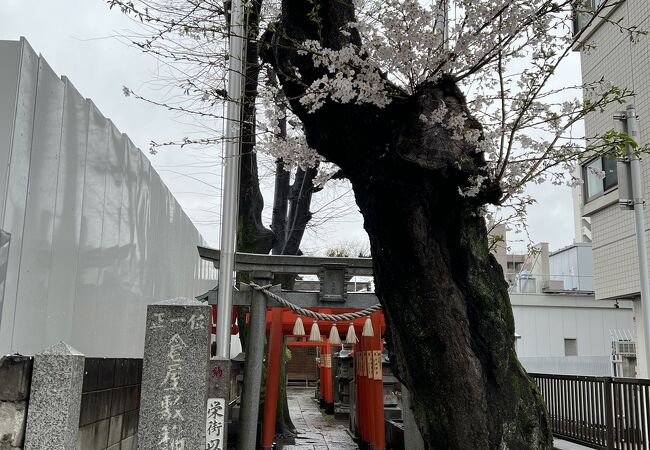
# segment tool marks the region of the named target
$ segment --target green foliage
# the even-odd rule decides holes
[[[488,236],[488,247],[490,251],[493,251],[499,243],[503,243],[505,246],[506,242],[504,235],[492,234]]]
[[[627,99],[634,96],[634,92],[630,89],[617,86],[610,86],[603,92],[599,92],[597,96],[598,100],[594,101],[586,97],[583,102],[583,107],[582,116],[584,116],[591,112],[597,111],[604,113],[607,106],[614,103],[621,105],[625,104]],[[603,77],[597,85],[607,82]]]
[[[628,147],[637,157],[644,153],[650,153],[650,148],[648,145],[644,146],[640,146],[628,133],[623,131],[609,130],[603,135],[602,140],[606,148],[609,148],[609,152],[604,152],[609,156],[615,157],[620,159],[628,157]]]
[[[613,130],[609,130],[604,134],[603,139],[604,143],[609,146],[613,148],[618,155],[623,156],[627,156],[627,148],[628,144],[632,149],[638,149],[638,144],[625,132]]]

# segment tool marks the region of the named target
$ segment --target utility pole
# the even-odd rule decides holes
[[[650,291],[648,275],[648,265],[645,232],[644,207],[644,190],[642,180],[640,159],[634,147],[628,143],[627,150],[629,160],[628,164],[619,165],[619,173],[624,172],[618,182],[624,181],[619,187],[619,203],[627,210],[631,202],[634,210],[636,239],[640,282],[640,299],[642,314],[645,365],[642,366],[642,376],[647,377],[650,358]],[[625,110],[614,117],[625,123],[625,129],[628,135],[634,142],[639,143],[639,135],[635,105],[628,105]],[[621,197],[626,197],[625,192],[628,179],[631,185],[632,201]]]
[[[229,28],[229,66],[225,126],[224,135],[225,139],[223,169],[223,188],[220,244],[222,260],[219,266],[218,287],[216,298],[217,309],[216,328],[216,354],[214,359],[210,361],[210,372],[206,410],[206,417],[210,418],[215,405],[221,405],[221,428],[217,430],[206,426],[206,446],[221,442],[220,448],[227,448],[227,436],[230,396],[231,363],[230,359],[231,329],[231,314],[233,302],[233,278],[234,272],[239,194],[240,161],[241,149],[241,103],[243,92],[245,41],[246,35],[245,18],[242,0],[232,0],[231,5]]]
[[[229,57],[228,98],[226,111],[222,209],[221,236],[220,242],[221,250],[221,263],[219,267],[219,283],[217,301],[216,343],[216,357],[222,359],[229,359],[231,338],[230,329],[233,289],[234,256],[236,247],[241,145],[241,103],[244,73],[244,66],[245,30],[243,4],[242,0],[232,0],[229,31]]]

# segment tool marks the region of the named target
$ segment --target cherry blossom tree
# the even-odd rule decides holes
[[[531,200],[523,190],[527,183],[572,183],[573,165],[588,155],[615,155],[623,149],[626,137],[611,131],[600,136],[583,136],[576,125],[587,115],[633,94],[602,80],[582,86],[570,86],[552,76],[579,41],[583,46],[585,34],[597,21],[618,28],[633,40],[642,31],[609,21],[607,12],[621,1],[604,0],[596,10],[591,0],[295,0],[269,1],[252,0],[247,3],[249,14],[249,64],[259,55],[270,70],[246,74],[256,80],[256,96],[248,97],[250,113],[243,117],[244,136],[257,136],[254,148],[312,175],[317,186],[332,176],[348,178],[369,237],[375,272],[376,290],[389,326],[387,344],[399,377],[411,392],[415,417],[427,449],[546,449],[552,447],[550,424],[540,395],[518,361],[514,349],[514,322],[503,272],[489,250],[486,221],[494,221],[495,210],[500,217],[522,218]],[[161,37],[176,31],[187,66],[201,69],[201,76],[188,78],[185,87],[211,114],[225,97],[225,68],[228,4],[189,0],[162,0],[138,3],[110,0],[159,31],[140,44],[145,50],[166,56]],[[579,18],[584,26],[574,32],[572,19]]]
[[[484,214],[489,204],[520,211],[527,201],[522,192],[526,182],[561,181],[585,152],[612,152],[599,136],[590,136],[591,148],[585,148],[582,136],[573,136],[574,126],[588,114],[631,94],[603,81],[584,86],[553,85],[552,75],[588,28],[614,2],[605,2],[598,13],[575,1],[463,0],[425,4],[416,0],[299,2],[284,0],[280,17],[263,36],[263,59],[276,70],[293,113],[301,119],[308,145],[324,158],[336,164],[350,180],[370,239],[378,292],[391,330],[390,343],[402,379],[414,395],[414,413],[427,448],[551,448],[550,427],[541,398],[516,358],[514,347],[514,322],[502,271],[489,251]],[[592,15],[581,32],[573,34],[571,27],[575,11]],[[566,96],[572,90],[584,90],[584,103]],[[438,25],[445,15],[447,32]]]

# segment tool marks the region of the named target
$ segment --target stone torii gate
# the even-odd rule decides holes
[[[376,294],[367,292],[346,292],[346,280],[351,276],[373,276],[372,260],[367,258],[317,257],[236,253],[234,271],[251,273],[252,285],[243,285],[233,293],[233,306],[250,306],[248,345],[244,377],[244,387],[241,403],[238,450],[255,450],[256,443],[265,338],[267,327],[267,308],[271,308],[271,323],[269,333],[269,370],[262,449],[271,448],[274,430],[282,341],[282,311],[287,305],[273,298],[275,294],[298,308],[327,311],[332,313],[365,310],[379,304]],[[383,322],[380,311],[371,315],[376,338],[361,338],[355,348],[355,376],[359,400],[370,399],[364,408],[357,408],[362,448],[385,449],[383,398],[383,390],[380,353],[382,349],[381,332]],[[280,285],[270,286],[275,274],[306,274],[317,275],[320,281],[320,292],[282,291]],[[200,258],[213,262],[218,269],[220,261],[220,250],[198,246]],[[208,303],[214,306],[217,302],[217,288],[208,292]],[[227,398],[229,391],[226,386],[220,386],[218,396]],[[229,360],[220,362],[229,367]],[[323,348],[328,349],[329,343],[325,342]]]

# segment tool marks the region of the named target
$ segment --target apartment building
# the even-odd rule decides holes
[[[636,335],[639,344],[638,375],[646,377],[648,373],[644,356],[641,305],[639,299],[639,275],[635,236],[634,215],[632,211],[619,209],[618,200],[618,180],[615,160],[608,158],[594,158],[583,162],[580,173],[584,183],[574,192],[576,215],[576,241],[592,241],[595,300],[633,299]],[[591,0],[591,6],[600,11],[594,23],[581,39],[576,49],[580,52],[583,83],[588,83],[603,79],[619,87],[632,89],[635,93],[633,101],[638,111],[641,144],[648,144],[650,140],[650,36],[638,36],[637,42],[632,42],[629,35],[621,30],[617,23],[626,28],[634,26],[644,29],[650,28],[650,3],[646,0]],[[611,104],[604,111],[591,113],[585,120],[586,137],[599,135],[616,127],[614,115],[626,105]],[[650,199],[650,158],[642,158],[645,197]],[[578,17],[575,24],[577,31],[586,24],[585,17]],[[646,209],[645,218],[647,227],[650,222],[650,212]]]

